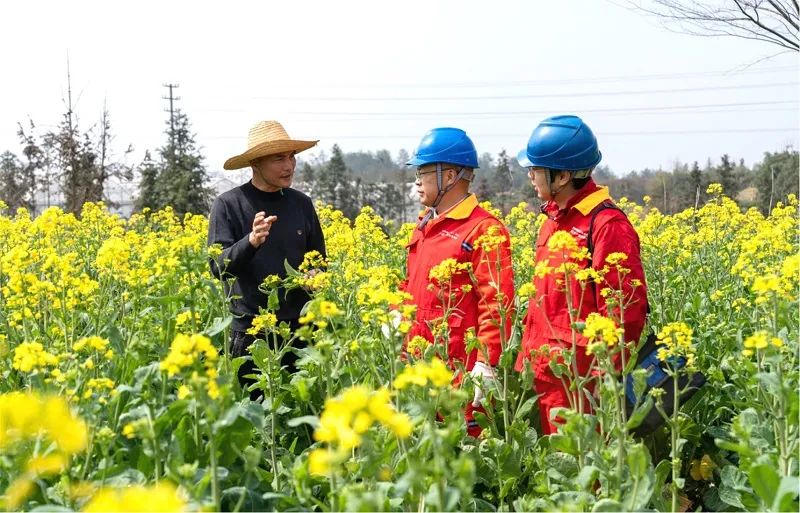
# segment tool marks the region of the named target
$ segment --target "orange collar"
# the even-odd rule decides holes
[[[475,194],[471,194],[457,204],[452,207],[446,212],[442,216],[452,219],[465,219],[469,217],[474,209],[479,205]]]
[[[577,209],[585,216],[589,214],[593,209],[603,202],[611,199],[607,186],[598,186],[597,190],[588,195],[573,206],[573,208]]]
[[[479,206],[479,205],[476,195],[473,193],[468,196],[458,203],[449,209],[444,213],[439,215],[438,218],[446,218],[459,220],[460,219],[465,219],[469,217],[474,209]],[[420,211],[419,218],[422,219],[429,209],[427,209]]]

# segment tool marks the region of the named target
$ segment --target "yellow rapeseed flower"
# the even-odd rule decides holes
[[[578,250],[577,240],[567,231],[563,230],[558,230],[550,236],[547,243],[548,249],[552,252],[573,252]]]
[[[46,367],[53,366],[58,364],[58,358],[54,355],[46,351],[41,343],[37,342],[24,342],[15,348],[12,367],[17,370],[26,373]]]
[[[83,508],[83,512],[177,512],[186,510],[186,502],[178,492],[177,488],[171,482],[161,482],[151,486],[143,486],[139,485],[122,488],[103,488],[94,495]]]

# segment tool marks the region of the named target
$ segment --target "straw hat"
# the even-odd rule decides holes
[[[294,140],[290,138],[281,124],[276,121],[261,121],[251,128],[248,135],[248,149],[243,153],[228,159],[223,166],[226,170],[240,169],[249,166],[251,161],[260,157],[291,151],[298,153],[313,147],[319,141]]]

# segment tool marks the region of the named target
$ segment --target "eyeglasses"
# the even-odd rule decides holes
[[[434,170],[433,170],[422,172],[418,169],[415,172],[415,176],[417,180],[420,180],[423,175],[431,174],[436,172],[435,168]],[[455,170],[455,169],[451,167],[449,168],[441,168],[442,172],[450,170]]]
[[[418,169],[415,172],[415,177],[418,181],[419,180],[421,179],[423,175],[432,174],[430,173],[434,173],[437,171],[435,169],[433,170],[422,172]]]

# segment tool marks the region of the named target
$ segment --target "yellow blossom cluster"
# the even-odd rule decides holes
[[[586,349],[586,354],[591,355],[604,345],[611,347],[620,343],[623,338],[624,330],[617,326],[615,322],[611,319],[594,312],[592,312],[587,317],[585,321],[585,326],[582,332],[583,336],[587,338],[588,342]]]
[[[472,266],[471,262],[459,262],[453,258],[448,258],[443,260],[438,264],[432,267],[429,272],[429,280],[440,285],[450,282],[454,276],[464,273],[468,273],[472,270]]]
[[[486,232],[477,238],[474,242],[474,246],[481,249],[485,252],[491,252],[496,250],[502,244],[508,241],[508,237],[503,231],[500,225],[494,224],[488,228]]]
[[[686,359],[686,367],[690,369],[694,368],[695,352],[695,348],[692,342],[693,330],[686,324],[682,322],[672,322],[663,327],[658,333],[656,344],[660,346],[657,353],[659,360],[666,362],[682,357]]]
[[[52,443],[48,451],[37,453],[28,458],[24,472],[11,482],[3,495],[5,500],[0,500],[0,506],[7,510],[18,509],[33,491],[35,480],[41,476],[47,476],[59,473],[66,469],[71,456],[84,450],[88,440],[88,430],[83,420],[72,414],[67,401],[63,397],[42,395],[34,392],[12,392],[0,395],[0,455],[8,455],[27,451],[26,446],[37,445],[44,447]]]
[[[748,357],[752,356],[755,352],[764,350],[770,347],[780,348],[784,346],[782,339],[770,335],[765,331],[761,330],[754,333],[746,338],[743,343],[744,347],[742,354],[743,356]]]
[[[159,363],[159,368],[166,371],[170,377],[171,377],[194,365],[204,359],[204,363],[207,372],[215,370],[215,363],[218,358],[218,353],[211,343],[210,339],[204,335],[196,334],[187,335],[185,334],[178,334],[172,342],[169,354]]]
[[[401,390],[409,386],[414,386],[425,387],[429,385],[441,388],[449,385],[452,381],[453,377],[453,373],[441,359],[434,357],[430,363],[424,360],[416,362],[412,365],[407,365],[399,375],[394,380],[393,385],[395,389]]]
[[[46,351],[41,343],[37,342],[24,342],[15,348],[12,367],[22,372],[27,373],[38,370],[58,364],[58,357]]]
[[[61,397],[41,395],[37,393],[10,392],[5,394],[0,394],[0,451],[8,450],[11,445],[24,440],[44,436],[54,442],[60,451],[67,455],[71,455],[83,450],[87,442],[87,429],[85,423],[71,413],[67,401]]]
[[[254,317],[251,327],[247,331],[248,334],[256,336],[262,336],[277,325],[278,320],[275,314],[270,312],[264,312]]]
[[[188,325],[190,328],[194,327],[198,327],[201,321],[201,317],[200,312],[196,311],[187,310],[180,312],[176,315],[175,323],[176,329],[180,330]]]
[[[105,487],[95,493],[81,510],[85,512],[174,512],[185,511],[187,507],[186,500],[175,486],[169,482],[161,482],[150,486],[137,485],[120,488]]]
[[[407,414],[395,410],[391,402],[391,395],[388,389],[384,388],[374,391],[364,386],[359,385],[347,389],[334,398],[327,399],[321,416],[319,425],[314,433],[315,440],[332,444],[347,449],[351,449],[360,445],[362,435],[377,422],[389,429],[398,437],[405,438],[410,435],[412,427],[410,419]]]
[[[363,385],[357,385],[347,389],[335,397],[327,399],[319,420],[319,424],[314,433],[314,439],[327,444],[327,447],[315,449],[309,454],[309,471],[315,475],[326,475],[330,473],[332,466],[347,457],[352,450],[361,444],[363,435],[376,423],[388,429],[400,439],[409,437],[413,428],[411,420],[407,414],[396,411],[391,401],[391,393],[385,388],[374,391]]]
[[[341,316],[343,313],[335,303],[321,298],[318,298],[313,300],[306,305],[304,315],[299,318],[299,323],[304,325],[307,324],[313,324],[319,328],[323,328],[327,327],[331,319]]]
[[[424,353],[427,348],[431,345],[430,341],[424,337],[417,335],[410,339],[406,345],[406,352],[410,355],[416,357],[421,357]]]

